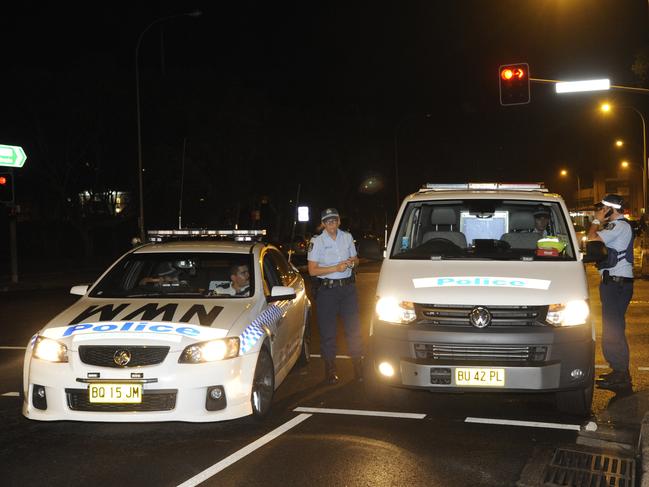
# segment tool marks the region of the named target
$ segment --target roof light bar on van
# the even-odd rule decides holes
[[[253,230],[225,230],[203,229],[172,229],[168,230],[151,230],[147,231],[148,239],[151,242],[160,242],[173,239],[182,240],[187,240],[207,238],[220,239],[230,239],[236,241],[254,241],[262,239],[267,233],[265,229]]]
[[[419,192],[434,191],[455,191],[459,190],[474,191],[486,190],[511,191],[525,191],[548,192],[547,188],[544,187],[544,183],[540,182],[536,183],[440,183],[428,183],[422,186]]]

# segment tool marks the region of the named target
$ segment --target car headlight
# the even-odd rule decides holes
[[[179,363],[201,363],[210,362],[228,359],[238,356],[239,352],[239,337],[230,337],[232,338],[218,339],[193,344],[186,347],[183,351],[179,359]]]
[[[375,309],[379,320],[389,322],[391,323],[404,324],[410,323],[416,319],[416,314],[414,308],[414,304],[411,302],[399,302],[394,298],[388,297],[378,298]]]
[[[589,306],[587,302],[583,300],[575,300],[562,304],[550,304],[546,319],[547,322],[555,326],[574,326],[586,323],[589,315]]]
[[[39,335],[34,341],[33,350],[33,357],[51,362],[68,362],[67,347],[63,344],[55,340],[47,338]]]

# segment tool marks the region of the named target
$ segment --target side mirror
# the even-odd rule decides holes
[[[358,256],[361,258],[378,261],[383,259],[383,252],[378,239],[361,239],[358,243]]]
[[[266,298],[268,303],[279,301],[288,300],[292,300],[296,298],[295,290],[291,287],[281,286],[274,286],[271,290],[271,295]]]
[[[608,252],[603,242],[599,241],[588,241],[586,244],[586,252],[583,257],[582,262],[585,263],[599,263],[607,258]]]
[[[85,296],[87,292],[90,286],[91,285],[75,285],[77,286],[73,286],[70,290],[70,294],[74,295]]]

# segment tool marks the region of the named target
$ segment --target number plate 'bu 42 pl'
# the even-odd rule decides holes
[[[455,385],[460,386],[474,386],[497,387],[505,387],[505,369],[499,368],[455,368]]]

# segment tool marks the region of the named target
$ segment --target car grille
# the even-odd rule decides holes
[[[142,402],[137,404],[119,404],[91,403],[89,400],[89,394],[87,389],[65,389],[68,406],[71,410],[78,411],[106,412],[157,411],[163,411],[174,410],[176,401],[177,390],[144,390],[142,396]]]
[[[91,365],[106,367],[121,368],[155,365],[163,362],[169,351],[170,347],[166,346],[126,346],[112,345],[102,346],[84,345],[79,347],[79,354],[81,362]],[[116,364],[114,360],[114,354],[120,350],[125,350],[131,353],[131,359],[127,365],[123,366]]]
[[[547,350],[547,346],[529,346],[503,345],[499,346],[489,345],[468,345],[446,344],[416,343],[414,345],[416,357],[420,359],[437,360],[446,362],[451,361],[486,361],[509,362],[542,362],[546,360]]]
[[[483,306],[491,313],[492,319],[488,327],[541,326],[545,326],[545,322],[548,306]],[[476,306],[472,305],[446,305],[424,304],[414,304],[418,323],[440,326],[459,326],[472,327],[468,316]]]

